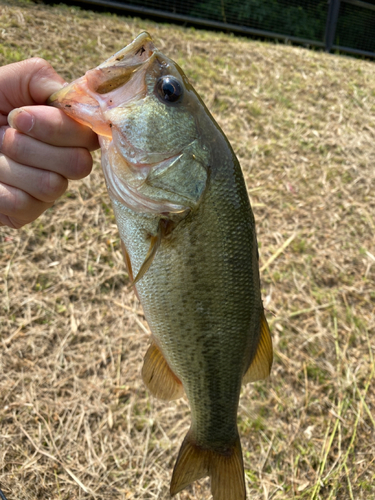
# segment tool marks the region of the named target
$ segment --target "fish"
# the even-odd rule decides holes
[[[174,400],[186,395],[191,411],[191,426],[182,443],[172,474],[169,494],[173,496],[200,478],[210,476],[213,500],[242,500],[246,498],[244,467],[237,421],[238,406],[242,384],[268,378],[272,364],[272,342],[261,296],[258,248],[254,217],[240,165],[228,140],[180,67],[158,49],[147,32],[142,32],[134,41],[98,66],[52,95],[48,102],[98,134],[102,153],[102,168],[118,227],[125,264],[133,287],[141,303],[152,334],[150,345],[145,355],[142,370],[143,381],[152,395],[163,400]]]

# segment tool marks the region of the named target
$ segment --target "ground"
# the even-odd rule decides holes
[[[245,464],[249,500],[328,499],[375,499],[375,339],[375,105],[375,62],[154,22],[75,9],[4,1],[0,2],[0,65],[35,56],[45,57],[69,82],[129,43],[144,28],[152,34],[157,46],[181,65],[226,134],[241,162],[257,222],[263,297],[273,337],[274,363],[270,379],[243,388],[238,417]],[[72,182],[66,194],[36,222],[20,230],[0,228],[1,301],[0,364],[0,486],[9,499],[167,499],[172,467],[190,421],[187,401],[159,402],[149,395],[141,381],[140,370],[149,341],[149,329],[123,266],[118,234],[96,152],[94,172],[83,181]],[[201,480],[179,495],[176,499],[210,499],[209,480]]]

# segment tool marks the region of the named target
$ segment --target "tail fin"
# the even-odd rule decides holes
[[[190,429],[182,444],[174,469],[171,482],[170,491],[172,496],[179,492],[191,483],[206,476],[210,476],[211,480],[211,491],[213,496],[213,500],[246,500],[246,495],[243,462],[240,441],[238,437],[232,446],[222,453],[208,449],[204,449],[195,443],[193,434]]]

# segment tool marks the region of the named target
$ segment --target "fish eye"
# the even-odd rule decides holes
[[[178,79],[172,76],[163,76],[159,78],[156,84],[156,88],[157,94],[161,101],[169,103],[175,103],[181,99],[183,93],[183,89],[181,84]]]

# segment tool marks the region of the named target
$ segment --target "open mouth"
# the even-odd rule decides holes
[[[62,88],[48,99],[47,104],[63,109],[66,113],[77,121],[92,128],[97,133],[106,137],[112,137],[110,125],[102,114],[107,110],[122,105],[134,99],[142,98],[145,94],[146,90],[144,79],[148,64],[155,52],[155,47],[149,34],[144,31],[130,44],[118,52],[94,69],[87,71],[85,75]]]

